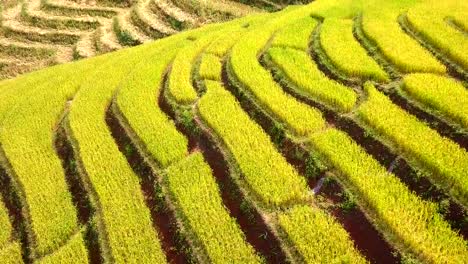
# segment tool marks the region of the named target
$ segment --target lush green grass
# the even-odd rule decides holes
[[[169,167],[166,172],[169,189],[179,209],[179,215],[184,221],[193,231],[194,235],[193,239],[198,241],[206,251],[211,263],[261,263],[260,257],[256,255],[251,245],[247,244],[244,236],[235,220],[231,218],[224,206],[219,191],[218,187],[214,179],[210,168],[205,162],[201,153],[195,153],[180,162]]]
[[[377,231],[405,260],[427,263],[468,263],[467,243],[455,228],[461,221],[446,218],[439,211],[443,210],[424,195],[416,194],[365,150],[374,146],[361,147],[352,127],[342,126],[342,120],[355,120],[364,130],[364,136],[379,140],[395,155],[404,159],[416,171],[464,207],[468,207],[468,155],[465,149],[432,129],[421,120],[392,102],[382,91],[396,91],[410,99],[410,103],[447,121],[450,126],[462,132],[468,127],[466,83],[461,80],[466,33],[464,27],[468,5],[459,1],[413,0],[317,0],[309,5],[291,7],[277,13],[256,15],[183,33],[148,44],[80,62],[49,68],[0,83],[0,164],[8,172],[0,177],[12,185],[12,190],[2,190],[2,201],[17,198],[22,216],[9,220],[9,213],[0,203],[0,263],[12,263],[24,256],[34,262],[60,263],[87,262],[89,246],[99,244],[104,262],[128,263],[164,263],[173,258],[173,252],[160,242],[160,213],[174,215],[175,241],[184,236],[189,242],[181,255],[191,251],[200,262],[258,263],[264,261],[257,250],[262,248],[251,235],[261,231],[276,249],[276,242],[283,252],[271,252],[293,263],[364,263],[376,253],[363,242],[355,233],[347,234],[343,219],[334,217],[338,204],[311,191],[314,181],[301,175],[320,170],[325,176],[334,178],[354,200]],[[77,197],[55,148],[56,130],[61,123],[75,154],[69,166],[76,169],[85,189]],[[122,145],[108,124],[109,113],[115,116],[134,146]],[[214,179],[210,166],[222,159],[226,159],[229,187]],[[140,169],[133,156],[139,154],[155,173],[143,181],[132,169]],[[82,196],[89,197],[92,214],[87,222],[82,222],[83,213],[75,203]],[[449,76],[440,60],[457,64],[446,68],[459,72]],[[214,143],[224,157],[209,155]],[[326,114],[313,106],[312,100],[326,107]],[[148,188],[155,188],[156,197],[145,197]],[[420,33],[418,38],[408,33],[406,25]],[[155,203],[168,207],[161,210],[147,206]],[[224,201],[224,197],[239,193],[243,195]],[[175,120],[164,111],[175,110]],[[431,12],[429,18],[421,16],[423,12]],[[158,183],[148,184],[147,179],[155,179]],[[167,102],[172,109],[161,109]]]
[[[75,97],[69,113],[69,132],[72,136],[75,150],[79,152],[81,172],[87,181],[88,185],[88,191],[93,194],[93,202],[97,208],[98,226],[99,231],[103,236],[100,241],[106,258],[113,259],[117,262],[152,262],[165,263],[165,256],[160,246],[156,231],[152,226],[149,209],[145,204],[138,178],[132,170],[124,156],[119,150],[105,122],[106,109],[118,85],[127,74],[134,68],[136,63],[146,56],[150,56],[157,53],[157,48],[150,51],[152,46],[143,46],[128,52],[122,52],[114,53],[105,66],[88,77]]]
[[[407,14],[407,20],[418,33],[441,53],[463,68],[465,71],[468,70],[468,53],[465,51],[468,50],[468,42],[466,39],[466,35],[448,24],[445,20],[445,17],[451,12],[456,12],[453,10],[465,10],[465,16],[467,7],[463,5],[463,1],[450,0],[446,2],[437,3],[434,1],[430,1],[427,3],[423,3],[414,8],[410,9]]]
[[[453,79],[443,77],[431,74],[412,74],[404,77],[403,81],[402,90],[415,100],[424,106],[429,108],[436,113],[449,120],[452,120],[457,123],[462,127],[468,129],[468,91],[461,83]]]
[[[289,240],[293,242],[304,259],[306,263],[368,263],[354,247],[353,242],[350,240],[349,235],[334,219],[319,209],[305,206],[296,206],[284,213],[279,214],[279,224],[286,233]],[[333,233],[333,236],[329,236],[328,233]]]
[[[147,58],[138,64],[136,68],[125,80],[122,84],[116,96],[116,102],[118,107],[129,126],[142,142],[144,146],[161,167],[166,167],[172,163],[176,162],[185,157],[187,153],[188,140],[176,130],[174,123],[157,107],[163,83],[164,74],[168,66],[179,50],[190,41],[171,41],[170,46],[155,54],[159,58],[155,64],[154,58]]]
[[[367,100],[361,105],[357,111],[358,116],[363,124],[385,141],[389,142],[393,147],[397,151],[416,163],[418,167],[424,170],[426,174],[431,180],[451,194],[463,204],[468,206],[468,180],[466,177],[466,168],[468,168],[468,153],[455,143],[443,137],[413,116],[409,114],[391,102],[386,96],[380,93],[372,84],[368,83],[364,86],[367,93]]]
[[[369,56],[367,54],[365,50],[353,36],[353,20],[328,18],[324,20],[323,24],[321,25],[319,38],[320,44],[324,52],[336,68],[347,76],[360,78],[365,80],[388,81],[389,77],[381,67]]]
[[[382,19],[381,17],[372,15],[364,15],[362,18],[362,29],[366,37],[373,41],[384,56],[390,62],[400,71],[404,73],[419,72],[427,72],[444,74],[446,70],[444,65],[443,65],[438,61],[426,50],[418,44],[416,40],[405,34],[398,24],[396,17],[391,17],[387,19]],[[413,58],[419,58],[416,60]]]
[[[219,58],[215,55],[208,53],[207,53],[202,56],[199,72],[200,77],[204,79],[207,79],[217,81],[221,81],[222,64],[221,63]]]
[[[424,262],[441,263],[462,263],[468,261],[468,253],[465,241],[454,232],[438,213],[435,204],[425,202],[415,195],[393,175],[389,173],[374,159],[344,133],[335,129],[331,129],[326,132],[311,136],[311,143],[317,150],[338,172],[339,178],[357,198],[381,229],[386,238],[395,244],[399,250]]]
[[[319,112],[298,101],[290,95],[284,92],[280,86],[275,82],[269,72],[262,67],[258,60],[257,56],[262,50],[275,31],[279,29],[286,23],[305,16],[309,13],[308,8],[281,11],[285,14],[276,19],[273,19],[263,26],[259,26],[254,28],[241,38],[239,42],[233,47],[228,63],[231,76],[237,82],[245,89],[267,110],[278,116],[278,119],[282,121],[296,133],[300,135],[304,135],[312,131],[319,129],[325,124]]]
[[[12,228],[7,210],[4,206],[2,201],[1,203],[0,201],[0,249],[2,249],[8,242],[12,234]]]
[[[309,96],[340,112],[348,112],[352,110],[357,100],[357,95],[353,90],[333,80],[328,79],[327,76],[320,71],[307,53],[289,48],[270,48],[267,53],[267,57],[279,70],[279,74],[281,74],[293,83],[299,93]]]
[[[200,100],[198,107],[200,114],[203,119],[215,132],[222,140],[234,157],[247,184],[260,199],[261,201],[270,206],[281,206],[305,200],[308,196],[306,182],[285,159],[278,153],[268,137],[258,125],[251,121],[247,114],[242,109],[229,92],[225,91],[218,82],[205,81],[208,91]]]
[[[318,24],[317,20],[311,17],[307,16],[292,23],[284,27],[278,31],[275,35],[273,40],[271,44],[273,46],[288,47],[302,50],[307,51],[309,47],[310,39],[313,31]]]

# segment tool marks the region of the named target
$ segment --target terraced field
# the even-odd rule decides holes
[[[318,0],[308,5],[292,5],[278,12],[252,14],[227,22],[211,24],[163,38],[150,27],[139,27],[138,31],[127,31],[130,41],[146,42],[135,35],[160,38],[153,42],[74,62],[49,67],[0,82],[0,263],[381,263],[468,263],[468,34],[468,5],[466,1],[404,0]],[[140,1],[124,12],[125,2],[115,9],[94,9],[63,7],[49,0],[33,15],[49,27],[54,20],[43,12],[77,14],[85,10],[94,10],[100,17],[112,14],[106,23],[90,18],[74,25],[98,25],[90,31],[91,43],[104,43],[111,38],[112,27],[123,28],[138,24],[126,23],[143,10],[153,10],[158,1]],[[74,44],[59,36],[47,40],[79,51],[83,41],[81,28]],[[8,44],[41,34],[10,34]],[[15,27],[16,19],[6,19],[3,27]],[[54,56],[44,51],[44,61]]]
[[[0,42],[0,79],[10,78],[19,74],[57,64],[90,57],[119,49],[144,43],[209,23],[223,21],[244,15],[282,8],[285,3],[278,3],[260,0],[243,4],[234,0],[224,0],[220,1],[206,0],[197,1],[187,0],[147,0],[125,1],[33,0],[16,1],[12,0],[3,0],[0,4],[1,17]]]

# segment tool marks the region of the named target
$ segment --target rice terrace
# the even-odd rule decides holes
[[[468,1],[462,0],[106,0],[1,0],[0,46],[0,263],[371,263],[468,263]]]

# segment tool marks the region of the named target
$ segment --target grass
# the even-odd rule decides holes
[[[153,58],[148,58],[138,64],[138,67],[125,80],[122,84],[116,96],[116,102],[119,109],[136,135],[139,137],[145,147],[160,166],[164,168],[181,159],[187,154],[187,149],[188,141],[176,129],[174,125],[162,111],[157,107],[160,94],[160,88],[163,84],[163,77],[166,69],[177,53],[183,46],[189,44],[189,41],[182,41],[175,44],[173,40],[171,47],[162,50],[156,54],[162,56],[155,64]]]
[[[464,69],[465,71],[468,70],[468,55],[466,51],[468,48],[468,43],[464,34],[448,24],[444,21],[445,8],[443,7],[444,3],[437,4],[433,1],[429,1],[430,4],[422,4],[415,8],[410,9],[407,14],[407,20],[412,27],[428,42],[436,48],[440,52],[449,58]],[[447,2],[446,4],[454,4],[446,11],[452,11],[458,8],[463,8],[462,4],[452,0]],[[442,6],[442,11],[436,12],[438,6]]]
[[[264,108],[278,116],[280,120],[288,126],[293,128],[294,132],[300,135],[304,135],[311,131],[319,129],[325,124],[319,112],[299,102],[292,96],[284,92],[278,84],[274,82],[273,77],[259,64],[257,56],[272,36],[274,32],[282,27],[286,21],[291,22],[292,19],[296,19],[308,13],[306,9],[304,9],[290,11],[288,10],[284,11],[286,14],[277,19],[273,19],[265,26],[253,29],[242,37],[241,41],[236,44],[233,48],[228,63],[228,68],[233,79],[250,93]]]
[[[12,228],[7,210],[4,205],[3,202],[0,202],[0,249],[2,249],[7,245],[10,238],[12,234]]]
[[[207,53],[202,56],[199,72],[200,77],[203,79],[207,79],[217,81],[221,81],[222,64],[221,63],[219,58],[215,55],[208,53]]]
[[[2,263],[9,264],[13,264],[22,263],[21,249],[19,243],[17,242],[13,242],[0,249],[0,260]]]
[[[74,100],[69,115],[69,130],[75,150],[79,150],[80,164],[82,176],[87,179],[88,189],[93,195],[93,201],[97,209],[98,224],[99,233],[106,234],[105,241],[100,241],[106,258],[121,262],[137,261],[165,263],[165,256],[158,240],[156,230],[153,229],[149,209],[145,204],[138,177],[131,169],[125,158],[116,145],[109,131],[105,121],[105,115],[106,109],[118,85],[140,59],[151,54],[147,52],[151,46],[143,46],[128,53],[124,52],[114,53],[111,59],[86,80]]]
[[[323,133],[311,136],[311,144],[332,166],[338,170],[339,179],[356,195],[374,220],[381,229],[386,238],[395,244],[405,254],[409,254],[423,262],[448,263],[464,262],[468,258],[468,254],[465,242],[457,233],[451,230],[447,222],[443,221],[441,215],[438,214],[436,205],[425,202],[411,192],[393,175],[389,173],[375,160],[344,133],[333,128]]]
[[[225,91],[218,82],[210,81],[205,81],[207,88],[207,92],[200,100],[198,106],[198,110],[202,119],[208,124],[222,140],[232,154],[238,165],[245,181],[249,187],[264,204],[275,207],[280,206],[285,206],[292,203],[306,200],[308,196],[307,191],[307,187],[305,181],[295,170],[276,150],[270,139],[257,124],[250,120],[247,114],[243,112],[240,106],[229,92]]]
[[[223,57],[225,55],[226,51],[230,49],[237,41],[247,30],[246,30],[242,28],[241,29],[235,30],[231,32],[230,33],[217,38],[211,42],[211,44],[206,48],[205,52],[213,54],[219,57]]]
[[[44,255],[54,250],[68,240],[69,236],[78,229],[77,213],[73,205],[72,200],[60,160],[53,146],[54,131],[50,129],[55,126],[61,115],[68,98],[73,95],[80,83],[85,79],[85,75],[80,75],[70,78],[75,70],[85,70],[86,63],[75,67],[63,67],[55,70],[56,77],[44,82],[34,90],[35,101],[31,103],[28,97],[23,97],[15,101],[15,107],[7,110],[6,116],[2,121],[2,125],[6,133],[1,135],[2,146],[6,156],[10,162],[13,173],[18,181],[25,196],[24,203],[28,205],[31,225],[34,230],[36,246],[34,250],[39,255]],[[41,113],[41,120],[36,119],[36,113]],[[26,148],[29,154],[17,155],[23,152]]]
[[[218,23],[103,56],[48,68],[0,82],[0,163],[6,172],[1,177],[12,189],[2,190],[2,200],[12,209],[11,199],[19,212],[9,211],[0,202],[0,263],[15,263],[19,260],[50,263],[93,262],[98,256],[104,263],[164,263],[187,257],[199,262],[230,263],[288,262],[295,263],[371,263],[382,250],[349,225],[348,220],[372,224],[372,234],[399,260],[412,263],[467,263],[468,254],[464,221],[456,217],[466,214],[468,206],[468,155],[463,140],[468,123],[466,109],[466,81],[463,77],[464,18],[468,5],[461,1],[411,0],[318,0],[304,6],[291,6],[279,12],[255,15],[225,23]],[[66,56],[66,49],[49,53],[50,45],[30,44],[24,48],[15,48],[16,42],[2,41],[2,63],[9,65],[18,57],[32,59]],[[404,96],[410,104],[440,119],[457,131],[446,138],[391,100],[392,90]],[[399,178],[406,165],[389,160],[388,156],[403,160],[428,186],[410,185]],[[55,144],[57,130],[72,147],[72,160],[63,165]],[[112,12],[107,8],[61,7],[74,16],[90,12]],[[329,191],[331,179],[344,191],[339,203]],[[112,14],[102,38],[112,37]],[[221,18],[224,13],[206,9],[199,12]],[[40,27],[69,27],[55,24],[55,17]],[[114,129],[109,115],[118,120],[123,130]],[[192,7],[208,3],[184,1]],[[75,168],[76,175],[69,175],[67,165]],[[226,169],[220,177],[217,161]],[[58,12],[44,7],[43,14]],[[172,220],[166,231],[165,216]],[[123,146],[121,137],[132,142]],[[91,214],[82,212],[84,203]],[[381,143],[386,151],[378,152]],[[29,47],[38,48],[35,55]],[[353,213],[367,217],[362,220]]]
[[[197,98],[197,94],[192,85],[192,67],[198,56],[210,43],[214,39],[214,34],[204,36],[183,48],[178,54],[174,60],[169,77],[168,94],[177,102],[183,104],[192,104]]]
[[[237,21],[230,23],[230,26],[226,26],[222,29],[219,29],[219,26],[215,25],[211,26],[201,37],[194,37],[195,39],[191,44],[179,51],[171,66],[171,71],[169,77],[168,93],[172,99],[173,99],[178,103],[187,105],[193,103],[197,98],[197,94],[192,84],[192,69],[203,50],[208,48],[214,41],[227,35],[231,32],[239,30],[238,27],[256,19],[256,16],[248,16]]]
[[[192,104],[198,97],[197,93],[192,85],[192,68],[201,52],[212,42],[216,33],[220,35],[220,32],[211,32],[211,34],[207,34],[195,40],[189,45],[181,50],[177,55],[172,64],[171,71],[169,77],[168,93],[177,103],[186,104]]]
[[[2,102],[6,104],[0,107],[0,113],[2,125],[7,133],[1,135],[2,147],[10,163],[9,176],[15,179],[15,191],[22,194],[22,203],[27,209],[22,212],[27,221],[25,225],[29,228],[30,236],[35,237],[30,247],[32,256],[39,256],[50,253],[61,247],[67,248],[66,243],[71,235],[78,229],[77,212],[73,205],[60,160],[53,147],[54,129],[62,113],[67,100],[76,90],[82,80],[86,78],[86,74],[71,76],[77,70],[84,73],[89,65],[105,58],[101,58],[81,65],[58,66],[26,75],[27,81],[18,84],[21,78],[14,81],[6,82],[4,88],[8,89],[8,93],[4,92]],[[36,100],[32,103],[29,96],[34,96]],[[41,113],[41,120],[36,118],[37,113]],[[27,154],[23,153],[25,149],[29,150]],[[34,85],[37,81],[41,84]]]
[[[78,231],[77,234],[73,235],[67,243],[66,245],[60,248],[51,254],[48,255],[41,259],[40,262],[46,264],[61,263],[65,263],[71,260],[80,262],[84,263],[89,261],[87,253],[87,250],[84,245],[85,244],[82,231]]]
[[[387,73],[372,59],[360,45],[353,35],[353,20],[349,20],[328,18],[321,24],[319,41],[321,46],[325,53],[336,68],[341,71],[347,76],[359,78],[365,80],[373,80],[381,82],[385,82],[389,80]]]
[[[297,206],[285,212],[279,214],[278,219],[279,224],[287,235],[288,239],[292,241],[296,246],[298,250],[303,257],[305,263],[368,263],[364,258],[354,247],[353,243],[350,239],[349,234],[331,217],[319,209],[305,206]],[[326,235],[333,232],[333,236]]]
[[[180,162],[169,167],[166,172],[169,189],[175,200],[178,207],[180,216],[193,232],[195,237],[206,251],[211,263],[261,263],[261,259],[254,251],[251,245],[247,244],[244,236],[235,220],[229,214],[223,204],[218,187],[214,179],[210,168],[205,162],[201,153],[195,153]]]
[[[368,83],[365,86],[368,98],[359,108],[357,112],[359,118],[363,124],[380,137],[391,144],[394,148],[415,162],[417,166],[424,170],[432,181],[439,185],[458,200],[465,206],[468,204],[468,182],[465,176],[465,172],[468,165],[468,153],[455,143],[443,137],[423,123],[394,104],[385,96],[374,88],[372,84]]]
[[[7,112],[15,102],[16,100],[29,91],[34,90],[29,88],[35,83],[38,82],[44,82],[54,76],[54,72],[56,68],[52,67],[44,70],[24,75],[22,77],[1,82],[0,87],[2,91],[0,94],[0,120],[3,120],[5,117]]]
[[[333,80],[328,79],[326,75],[321,72],[306,52],[296,50],[289,48],[270,48],[266,54],[266,58],[279,70],[279,74],[283,75],[297,87],[298,92],[315,99],[336,110],[342,112],[347,112],[351,111],[357,101],[357,95],[353,90]]]
[[[406,34],[405,35],[404,31],[399,27],[396,16],[389,19],[383,19],[375,16],[367,15],[362,17],[361,26],[366,37],[373,41],[385,58],[400,71],[404,73],[421,72],[425,72],[443,74],[446,72],[445,66],[435,59],[429,52],[419,45],[416,41]],[[398,46],[394,44],[398,42]],[[413,58],[419,58],[416,60]]]
[[[451,19],[453,19],[453,23],[463,31],[466,32],[468,32],[468,21],[463,13],[464,12],[459,12],[452,15]]]
[[[453,79],[431,74],[412,74],[404,77],[401,89],[413,99],[425,107],[449,120],[453,120],[457,124],[466,129],[468,128],[468,108],[466,107],[468,104],[468,93],[465,87],[459,82]]]
[[[304,183],[298,185],[291,180],[296,179],[301,180],[296,173],[278,153],[268,137],[257,124],[251,121],[249,117],[243,111],[239,104],[229,92],[225,91],[220,83],[205,78],[206,93],[198,103],[198,108],[200,115],[208,125],[223,141],[227,148],[231,152],[243,175],[247,181],[247,185],[254,189],[256,194],[261,197],[267,195],[279,198],[283,190],[291,196],[294,192],[291,186],[303,186],[302,195],[307,196],[307,192]],[[298,206],[286,213],[281,213],[279,217],[279,224],[292,244],[299,250],[299,254],[308,262],[322,262],[326,260],[335,261],[346,260],[358,263],[366,263],[364,259],[355,249],[347,233],[328,215],[322,211],[304,206]],[[331,227],[338,238],[334,239],[323,239]],[[262,178],[266,179],[269,187],[259,193]],[[217,69],[215,62],[208,64]],[[209,56],[209,62],[215,59]]]
[[[306,51],[309,49],[309,44],[313,30],[315,29],[318,24],[318,21],[312,17],[306,16],[281,29],[276,33],[274,38],[271,44],[272,46],[287,47],[301,50]]]

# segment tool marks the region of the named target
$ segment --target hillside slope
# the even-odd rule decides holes
[[[124,47],[133,46],[207,24],[214,22],[224,21],[254,13],[281,9],[287,3],[278,3],[261,0],[243,3],[233,0],[214,1],[210,0],[195,1],[178,0],[98,1],[63,0],[36,0],[14,1],[9,0],[0,2],[0,79],[10,78],[22,73],[53,65],[93,56],[120,49]]]
[[[9,263],[295,263],[468,263],[468,89],[468,20],[468,5],[463,1],[318,0],[308,5],[292,5],[279,12],[254,14],[222,23],[213,23],[141,45],[74,62],[49,67],[0,82],[0,263]]]

